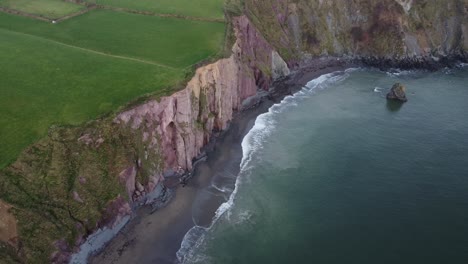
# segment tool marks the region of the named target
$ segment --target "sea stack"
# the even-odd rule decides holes
[[[402,102],[406,102],[409,100],[407,100],[405,92],[406,90],[405,86],[399,83],[395,83],[392,87],[390,91],[387,95],[386,98],[389,100],[393,100]]]

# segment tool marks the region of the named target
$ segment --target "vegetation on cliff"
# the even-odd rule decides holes
[[[149,184],[162,169],[162,158],[159,149],[148,148],[149,141],[140,133],[120,124],[114,123],[115,113],[145,100],[156,99],[179,90],[193,73],[193,65],[221,55],[226,27],[222,17],[222,0],[209,1],[218,11],[203,10],[206,14],[192,14],[192,1],[179,1],[171,7],[172,1],[164,3],[153,12],[171,11],[174,16],[156,13],[149,14],[130,9],[118,10],[104,7],[90,8],[88,4],[78,1],[69,2],[48,0],[32,1],[28,0],[16,1],[0,0],[0,26],[0,74],[2,78],[0,97],[0,205],[6,204],[0,212],[0,262],[47,263],[56,251],[70,252],[88,235],[99,227],[111,225],[130,198],[120,174],[132,164],[136,169],[135,182]],[[51,24],[52,19],[82,10],[86,11]],[[3,232],[5,227],[15,232]]]
[[[392,0],[378,1],[364,0],[350,1],[346,0],[328,1],[293,0],[265,1],[245,0],[246,11],[251,19],[269,41],[283,56],[292,60],[297,60],[308,54],[314,56],[325,55],[344,56],[342,55],[366,57],[393,58],[397,59],[419,57],[444,56],[463,53],[468,47],[467,25],[468,21],[466,1],[461,0],[439,1],[402,1]]]
[[[2,171],[1,176],[0,189],[2,200],[14,206],[11,210],[17,220],[18,230],[18,238],[9,241],[10,245],[17,247],[19,257],[24,261],[32,263],[44,263],[49,262],[50,257],[55,250],[54,245],[63,238],[62,246],[66,251],[67,245],[73,245],[84,236],[90,234],[96,227],[105,225],[106,218],[105,213],[111,202],[120,196],[125,197],[124,187],[115,177],[129,160],[133,160],[138,146],[133,145],[129,134],[119,130],[117,126],[108,125],[97,128],[107,123],[97,121],[80,128],[55,127],[51,129],[48,137],[28,148],[14,165]],[[88,137],[78,142],[75,139],[87,133]],[[99,130],[99,135],[94,135],[93,131]]]

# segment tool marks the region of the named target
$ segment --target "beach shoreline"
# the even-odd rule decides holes
[[[357,60],[329,57],[309,61],[287,76],[274,82],[272,86],[268,92],[253,98],[257,103],[253,106],[235,114],[227,130],[214,134],[210,143],[206,146],[203,157],[197,161],[191,174],[192,176],[185,186],[181,184],[172,184],[174,188],[170,189],[169,201],[156,211],[150,206],[144,206],[137,209],[135,215],[125,227],[103,248],[88,259],[88,263],[160,263],[164,264],[177,262],[176,254],[179,250],[186,234],[195,226],[209,227],[212,223],[216,211],[222,203],[226,202],[234,189],[242,158],[242,149],[241,144],[244,137],[254,125],[256,118],[267,111],[273,105],[280,102],[287,96],[296,93],[310,81],[323,75],[352,68],[365,67],[372,68],[372,66]],[[213,183],[220,180],[228,188],[221,190],[217,187],[213,187]],[[388,65],[387,70],[392,68]]]
[[[176,255],[186,234],[192,227],[197,226],[210,227],[216,211],[222,203],[226,202],[234,189],[242,158],[242,149],[241,144],[244,137],[253,126],[257,117],[266,112],[272,105],[281,101],[285,96],[293,94],[301,89],[311,80],[328,73],[341,71],[358,65],[342,59],[332,58],[321,58],[299,69],[288,76],[274,83],[269,92],[258,98],[258,102],[255,106],[236,113],[228,129],[216,135],[206,148],[206,158],[195,165],[191,178],[185,186],[179,185],[172,189],[173,194],[166,206],[155,211],[149,206],[140,207],[136,210],[135,215],[125,227],[99,252],[89,258],[88,263],[177,263]],[[219,189],[218,185],[224,186]]]

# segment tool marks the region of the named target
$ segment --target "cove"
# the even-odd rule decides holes
[[[461,68],[436,72],[414,71],[403,72],[399,71],[387,72],[365,69],[348,70],[325,75],[311,81],[302,90],[270,108],[268,113],[260,115],[242,143],[243,155],[240,172],[232,195],[218,210],[213,224],[208,227],[195,227],[188,233],[178,254],[180,263],[193,263],[465,263],[468,259],[468,132],[468,87],[468,69]],[[396,81],[406,85],[409,102],[403,105],[388,104],[384,95]]]

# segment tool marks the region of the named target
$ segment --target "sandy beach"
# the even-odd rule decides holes
[[[185,187],[179,186],[172,190],[174,194],[167,206],[151,213],[151,208],[143,207],[137,210],[136,215],[124,229],[98,254],[89,259],[89,263],[95,264],[100,263],[159,263],[164,264],[177,262],[176,253],[179,249],[185,234],[195,225],[207,227],[211,224],[214,215],[219,206],[228,199],[233,190],[242,157],[241,143],[244,137],[252,127],[257,116],[267,111],[269,107],[286,96],[295,92],[302,87],[309,81],[323,74],[340,70],[350,67],[349,63],[334,59],[330,59],[316,62],[281,81],[276,83],[269,96],[264,98],[260,104],[251,109],[245,110],[237,114],[231,123],[229,129],[219,134],[206,150],[207,156],[206,160],[198,163],[193,172],[193,176]]]

